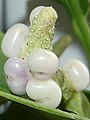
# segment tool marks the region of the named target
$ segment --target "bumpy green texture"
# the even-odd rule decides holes
[[[60,109],[67,110],[69,112],[71,112],[85,117],[90,118],[90,104],[88,100],[85,95],[81,92],[75,91],[73,88],[71,81],[65,77],[65,73],[62,73],[64,72],[59,70],[55,75],[53,78],[61,88],[62,90],[62,101],[59,107]],[[86,118],[82,119],[85,120],[85,119]]]
[[[52,50],[52,47],[51,42],[53,39],[54,35],[54,31],[55,23],[57,19],[58,16],[57,15],[56,11],[51,7],[46,7],[42,8],[42,9],[36,17],[35,16],[30,26],[30,33],[26,43],[24,45],[22,49],[20,54],[21,58],[24,58],[28,56],[33,49],[41,48],[45,49]]]
[[[72,84],[70,80],[66,78],[63,72],[64,71],[58,70],[59,71],[55,74],[53,78],[61,88],[62,90],[63,101],[62,99],[63,103],[63,105],[67,103],[67,102],[70,98],[74,92],[75,90],[73,88]]]

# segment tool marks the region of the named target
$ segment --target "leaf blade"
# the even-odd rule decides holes
[[[74,113],[84,116],[90,118],[90,104],[88,100],[85,95],[81,92],[75,92],[70,99],[66,106],[66,109],[73,112]]]

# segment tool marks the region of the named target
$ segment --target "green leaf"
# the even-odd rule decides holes
[[[71,21],[74,32],[79,39],[80,39],[82,47],[83,47],[86,52],[86,54],[88,59],[89,65],[90,63],[90,29],[86,19],[86,16],[88,12],[88,0],[78,0],[74,1],[70,0],[64,0],[64,4],[63,4],[69,14],[71,18]],[[87,89],[88,93],[87,96],[88,96],[90,95],[90,91],[88,90]],[[62,4],[62,0],[57,0],[60,1]]]
[[[78,0],[79,1],[79,3],[82,10],[83,15],[85,15],[86,16],[88,12],[88,0]],[[72,11],[69,5],[68,0],[54,0],[54,2],[57,2],[64,5],[65,8],[69,9],[69,10],[71,10],[71,11],[67,11],[70,12],[71,15]],[[69,0],[69,1],[71,1]]]
[[[90,30],[85,16],[83,15],[82,10],[81,8],[78,0],[73,1],[71,0],[70,1],[68,0],[69,5],[72,11],[73,17],[72,15],[73,18],[76,22],[77,28],[79,32],[80,30],[80,34],[82,35],[80,35],[82,38],[80,40],[82,44],[84,49],[86,52],[88,58],[89,64],[90,62],[90,52],[89,54],[90,48]]]
[[[30,113],[32,109],[34,114],[35,113],[36,118],[38,116],[43,116],[42,118],[49,120],[56,120],[54,119],[58,120],[62,119],[60,120],[69,120],[73,119],[78,120],[89,120],[89,119],[79,115],[77,115],[73,113],[66,112],[58,109],[53,109],[48,107],[42,106],[41,105],[34,102],[28,99],[18,96],[12,94],[9,90],[7,86],[4,74],[3,67],[4,64],[6,60],[6,56],[5,58],[2,52],[0,47],[0,96],[12,101],[19,103],[30,108]],[[1,44],[2,35],[0,32],[0,46]]]
[[[1,31],[0,34],[0,90],[4,89],[2,90],[7,91],[8,90],[9,92],[9,90],[6,83],[4,73],[4,69],[3,68],[4,64],[7,59],[3,54],[1,48],[1,42],[3,38],[4,35]]]
[[[2,32],[0,32],[0,41],[3,39],[4,33]]]
[[[79,0],[79,3],[81,7],[83,14],[86,16],[88,12],[88,0]]]
[[[90,118],[90,104],[88,100],[85,95],[81,92],[75,92],[69,100],[69,101],[66,106],[66,109],[73,112],[74,113],[79,114],[86,117]]]
[[[2,52],[0,48],[0,87],[3,85],[3,89],[8,88],[6,84],[6,82],[2,81],[6,78],[5,77],[3,74],[4,72],[2,68],[3,68],[4,63],[6,60],[7,59],[3,56],[1,56]],[[2,104],[6,102],[8,100],[2,97],[0,97],[0,104]],[[0,32],[0,46],[1,48],[1,40],[3,39],[4,33]],[[4,83],[5,84],[3,84],[3,83]]]
[[[88,59],[89,64],[90,62],[90,52],[89,54],[90,48],[90,30],[85,16],[84,16],[80,7],[80,5],[78,1],[79,0],[74,1],[72,2],[73,1],[68,1],[70,6],[72,10],[73,16],[74,21],[77,22],[72,26],[74,26],[73,28],[75,33],[80,39],[80,40],[85,51]],[[75,24],[76,26],[76,30],[75,30]],[[79,31],[76,33],[75,31]],[[73,22],[71,23],[73,24]],[[74,6],[76,7],[73,7]]]
[[[76,113],[76,114],[88,117],[89,119],[90,117],[90,113],[89,115],[90,111],[90,104],[88,100],[85,95],[81,92],[76,92],[78,91],[73,90],[72,85],[70,81],[69,79],[68,81],[67,77],[66,79],[63,73],[63,71],[58,71],[53,78],[60,86],[62,90],[62,97],[63,95],[62,104],[60,106],[61,109],[68,110],[70,112]]]
[[[88,60],[89,64],[90,62],[90,31],[89,26],[86,19],[86,15],[88,10],[88,7],[87,0],[79,0],[81,1],[77,0],[64,0],[64,4],[62,1],[63,0],[56,0],[56,2],[58,1],[63,4],[67,11],[69,16],[70,16],[72,24],[74,24],[73,26],[74,32],[77,36],[78,37],[80,38],[80,41],[86,53]]]

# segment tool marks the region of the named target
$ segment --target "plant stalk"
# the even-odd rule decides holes
[[[80,31],[82,38],[83,39],[80,39],[85,50],[90,64],[90,31],[89,26],[87,22],[86,17],[84,16],[80,7],[79,1],[77,0],[68,0],[69,5],[72,11],[71,11],[74,18],[78,27],[76,28],[80,29],[77,31]]]

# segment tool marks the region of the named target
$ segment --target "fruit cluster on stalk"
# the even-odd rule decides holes
[[[9,58],[6,62],[4,66],[4,70],[6,77],[7,84],[12,93],[19,95],[27,94],[31,99],[40,104],[54,108],[58,107],[61,101],[62,97],[62,91],[60,85],[59,85],[51,78],[55,75],[59,68],[59,61],[57,56],[51,51],[44,48],[38,48],[37,46],[33,48],[30,52],[30,54],[26,48],[26,45],[28,38],[31,34],[29,30],[29,27],[23,24],[19,23],[17,24],[12,26],[6,33],[3,39],[1,47],[2,47],[2,50],[5,56]],[[80,61],[75,59],[71,59],[67,61],[66,62],[62,67],[61,70],[62,70],[66,78],[70,80],[74,89],[77,91],[79,91],[83,90],[88,86],[89,82],[89,74],[88,70],[84,64]],[[49,7],[39,6],[32,11],[30,15],[30,20],[31,26],[38,27],[31,24],[36,24],[32,21],[36,18],[40,17],[40,12],[44,11],[44,9],[50,11],[48,10],[52,11],[51,14],[50,19],[51,21],[44,21],[44,23],[42,24],[46,25],[46,22],[49,23],[46,27],[50,28],[51,31],[45,32],[49,35],[50,32],[50,36],[49,36],[47,36],[48,38],[51,37],[52,39],[51,33],[53,33],[54,32],[52,27],[55,27],[53,26],[51,27],[52,17],[55,18],[55,15],[57,19],[57,15],[55,11],[52,7]],[[25,47],[24,52],[28,52],[29,54],[20,54],[21,50],[23,52],[22,48]],[[24,59],[23,59],[22,55],[26,55],[28,56]],[[41,29],[40,29],[43,33],[44,34],[43,30]],[[33,43],[30,40],[31,44]],[[27,45],[28,48],[28,43]]]

